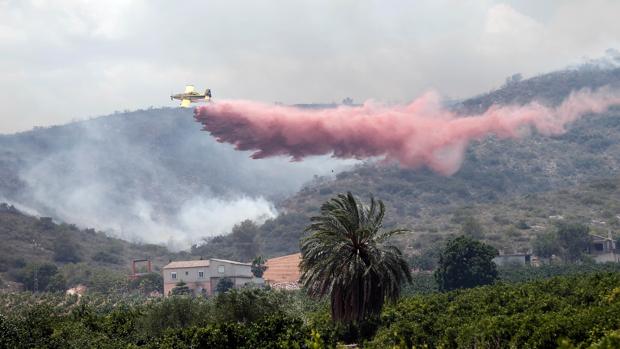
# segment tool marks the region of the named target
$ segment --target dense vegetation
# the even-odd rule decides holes
[[[615,273],[620,273],[620,263],[612,263],[596,264],[592,263],[570,264],[554,263],[540,266],[527,266],[516,265],[506,266],[498,268],[498,276],[497,281],[504,283],[520,283],[550,278],[558,276],[570,276],[604,272]],[[436,278],[432,272],[419,272],[413,274],[412,283],[404,286],[403,294],[408,296],[415,295],[431,294],[439,291],[439,286]]]
[[[164,299],[146,299],[140,296],[132,297],[91,296],[80,298],[49,294],[36,295],[30,294],[5,294],[0,296],[0,348],[63,348],[67,347],[84,348],[117,348],[131,345],[150,348],[249,348],[287,346],[287,343],[303,343],[311,338],[311,333],[299,316],[294,314],[307,313],[311,311],[296,294],[248,289],[241,291],[233,290],[211,299],[176,296]],[[311,305],[318,309],[319,305]]]
[[[404,297],[385,308],[377,322],[354,328],[331,322],[327,304],[310,301],[302,293],[252,289],[232,290],[212,298],[179,296],[163,299],[146,299],[140,296],[118,298],[111,296],[86,296],[79,299],[57,294],[0,294],[0,347],[18,348],[35,347],[43,348],[64,347],[97,348],[139,347],[152,348],[188,348],[192,347],[231,348],[283,347],[320,348],[350,341],[365,342],[364,347],[373,348],[424,346],[495,348],[500,347],[547,347],[578,345],[584,347],[600,341],[612,341],[618,336],[612,332],[620,328],[620,273],[598,273],[558,277],[515,284],[503,283],[471,289]]]
[[[620,328],[620,320],[616,315],[620,309],[620,274],[593,274],[585,276],[559,277],[517,285],[501,284],[460,291],[407,298],[384,311],[382,318],[382,326],[368,347],[374,348],[397,347],[407,348],[426,345],[431,347],[472,348],[525,347],[548,348],[556,347],[561,339],[566,338],[576,343],[589,344],[596,341],[607,333]]]

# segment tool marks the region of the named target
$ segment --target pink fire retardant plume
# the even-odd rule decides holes
[[[256,159],[281,155],[290,156],[294,160],[300,160],[307,156],[329,154],[339,158],[357,158],[382,157],[388,161],[395,161],[405,167],[427,166],[444,175],[454,174],[462,163],[466,147],[470,141],[481,139],[493,134],[500,138],[517,138],[525,136],[532,128],[545,135],[556,135],[564,132],[566,126],[587,114],[604,112],[612,105],[620,104],[620,93],[604,88],[594,92],[586,90],[573,93],[556,107],[548,107],[536,102],[520,106],[493,106],[482,114],[464,117],[442,107],[438,95],[434,93],[426,93],[408,105],[390,106],[368,102],[359,107],[341,106],[337,108],[316,110],[238,100],[225,100],[195,109],[195,118],[204,125],[204,129],[221,142],[231,143],[239,150],[255,150],[251,157]]]

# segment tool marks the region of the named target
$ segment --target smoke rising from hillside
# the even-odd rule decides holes
[[[344,162],[326,158],[317,158],[302,164],[291,164],[285,158],[259,162],[248,159],[248,154],[238,152],[205,136],[191,117],[191,111],[179,108],[146,110],[107,116],[92,120],[0,137],[0,202],[6,201],[32,214],[52,217],[56,220],[105,231],[111,235],[138,242],[161,243],[175,249],[187,248],[205,238],[230,232],[234,225],[247,218],[259,223],[278,215],[272,201],[293,193],[316,175],[326,175],[333,169],[337,171],[347,166]]]
[[[495,135],[500,138],[517,138],[525,136],[533,129],[544,135],[555,135],[563,133],[568,125],[586,114],[603,112],[613,105],[620,104],[620,93],[604,88],[596,91],[584,90],[573,93],[557,106],[550,107],[537,102],[516,106],[493,106],[481,114],[464,117],[442,106],[439,96],[435,93],[427,93],[407,105],[391,106],[369,102],[359,107],[343,106],[332,109],[312,110],[240,100],[227,100],[195,109],[195,118],[204,125],[204,129],[221,142],[233,144],[237,150],[253,150],[252,158],[257,159],[280,155],[290,156],[295,161],[314,155],[330,154],[338,158],[354,158],[383,157],[387,161],[394,161],[405,167],[413,168],[426,166],[443,175],[451,175],[458,171],[463,160],[466,147],[472,141]]]

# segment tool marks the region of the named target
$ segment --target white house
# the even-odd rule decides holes
[[[236,289],[248,283],[262,283],[262,279],[255,279],[251,271],[251,264],[221,259],[209,259],[207,260],[173,261],[163,267],[164,295],[168,296],[173,288],[180,282],[184,282],[196,294],[201,294],[212,295],[214,292],[219,281],[223,278],[228,278],[232,280]]]
[[[520,265],[518,266],[530,265],[531,261],[531,255],[528,253],[518,253],[516,254],[501,254],[493,259],[496,265],[500,266]]]
[[[616,241],[612,238],[610,233],[608,237],[606,237],[594,234],[590,234],[590,238],[591,240],[588,247],[588,252],[597,263],[614,262],[620,262],[620,255],[617,250]]]

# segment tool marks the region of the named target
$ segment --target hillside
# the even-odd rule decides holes
[[[297,251],[299,238],[308,222],[307,218],[317,213],[321,204],[337,193],[351,191],[367,199],[372,194],[386,203],[388,213],[386,227],[400,226],[412,229],[415,233],[402,239],[401,244],[410,254],[430,249],[447,236],[460,231],[462,220],[457,212],[479,218],[487,235],[487,239],[503,251],[529,250],[529,241],[537,230],[516,231],[511,228],[521,219],[529,220],[534,211],[537,215],[530,225],[548,226],[548,215],[577,215],[588,221],[594,219],[605,220],[620,213],[620,204],[617,192],[602,190],[594,194],[605,196],[602,207],[597,207],[596,214],[589,210],[598,199],[567,200],[563,193],[567,188],[573,197],[589,196],[598,179],[617,176],[620,165],[620,108],[615,108],[604,114],[587,117],[573,124],[565,134],[555,137],[545,137],[536,134],[520,140],[502,140],[492,137],[476,142],[469,147],[464,163],[459,172],[450,177],[441,176],[424,169],[409,169],[369,162],[338,174],[335,179],[319,178],[308,184],[295,195],[282,202],[285,213],[259,227],[255,240],[261,247],[264,254],[274,256]],[[559,102],[573,90],[620,84],[620,69],[583,69],[557,72],[510,84],[498,90],[465,101],[454,107],[464,112],[480,111],[495,103],[524,103],[537,98],[552,104]],[[240,241],[232,236],[224,236],[195,249],[195,253],[207,254],[222,250],[238,258],[244,254],[235,245]]]
[[[592,205],[572,200],[570,207],[560,207],[561,194],[564,189],[588,192],[591,185],[602,178],[616,178],[620,165],[620,109],[616,108],[605,114],[587,117],[572,125],[566,134],[555,137],[545,137],[535,134],[520,140],[502,140],[491,137],[470,145],[461,171],[450,177],[439,176],[426,169],[408,169],[368,161],[341,172],[347,163],[324,158],[292,163],[284,159],[250,160],[247,153],[234,151],[229,145],[220,144],[203,132],[186,111],[179,109],[152,109],[112,115],[56,127],[42,128],[14,135],[0,135],[0,198],[30,212],[87,227],[93,227],[132,241],[167,243],[172,247],[183,248],[203,237],[207,239],[191,249],[193,256],[214,256],[249,261],[258,253],[273,256],[295,252],[309,216],[316,214],[321,204],[337,193],[351,191],[365,198],[371,195],[383,200],[388,208],[387,227],[403,226],[415,231],[412,235],[403,237],[399,244],[411,255],[431,250],[445,237],[459,232],[464,219],[471,216],[482,224],[489,242],[506,251],[526,250],[537,229],[515,232],[512,226],[530,214],[516,209],[515,202],[528,202],[539,196],[546,202],[537,217],[560,215],[580,215],[584,218],[604,220],[603,216],[591,217],[584,209]],[[595,69],[589,68],[556,72],[508,84],[499,89],[461,102],[453,107],[465,114],[484,110],[494,103],[523,103],[536,99],[555,104],[574,90],[620,84],[620,69]],[[613,197],[608,197],[598,212],[609,218],[619,214]],[[253,220],[237,226],[230,235],[225,235],[241,216]],[[528,225],[546,227],[549,222],[533,220]]]
[[[463,101],[455,106],[457,110],[467,114],[479,113],[484,111],[494,104],[523,104],[535,100],[556,104],[561,102],[563,98],[573,91],[585,88],[595,89],[607,85],[614,87],[620,86],[620,68],[602,68],[595,65],[585,65],[577,69],[568,69],[535,76],[529,79],[516,81],[512,80],[507,81],[505,85],[498,89]]]
[[[445,205],[432,211],[420,211],[416,216],[400,215],[390,200],[401,200],[387,192],[375,197],[382,198],[393,208],[388,208],[387,227],[399,226],[408,228],[413,232],[399,236],[397,243],[407,255],[434,258],[436,251],[447,237],[462,233],[467,221],[474,221],[482,228],[479,238],[494,246],[504,253],[526,252],[532,250],[531,242],[540,234],[549,231],[558,220],[575,220],[589,225],[593,233],[606,236],[610,231],[615,238],[620,238],[620,177],[616,176],[611,178],[601,179],[593,179],[575,186],[568,186],[561,189],[508,196],[502,200],[461,201]],[[318,213],[318,207],[307,204],[308,209],[303,213],[290,212],[269,220],[262,225],[249,230],[245,225],[236,226],[232,234],[209,240],[206,244],[193,247],[192,253],[196,255],[216,255],[243,260],[251,260],[250,255],[261,253],[270,256],[277,256],[297,252],[299,239],[308,223],[308,216]],[[257,244],[256,248],[249,251],[245,246],[252,243]],[[315,204],[320,206],[320,193]],[[330,196],[325,194],[325,201]]]
[[[0,202],[0,235],[2,239],[0,246],[0,285],[4,282],[14,280],[20,269],[30,263],[53,263],[58,265],[77,268],[82,273],[86,273],[96,270],[105,270],[121,276],[130,274],[131,259],[151,258],[153,262],[154,270],[158,271],[170,258],[180,258],[180,255],[171,253],[164,247],[156,245],[130,243],[123,240],[110,237],[93,229],[80,229],[70,224],[57,224],[48,217],[38,218],[24,214],[12,206]]]
[[[287,159],[251,160],[248,153],[235,151],[231,146],[218,143],[193,120],[191,110],[176,108],[162,108],[120,113],[65,125],[43,128],[12,135],[0,135],[0,199],[37,214],[76,224],[82,227],[93,227],[133,241],[165,243],[177,248],[189,247],[190,242],[202,237],[228,232],[239,216],[258,220],[275,215],[272,201],[292,194],[315,175],[325,174],[340,167],[342,162],[323,157],[309,162],[291,164]]]

